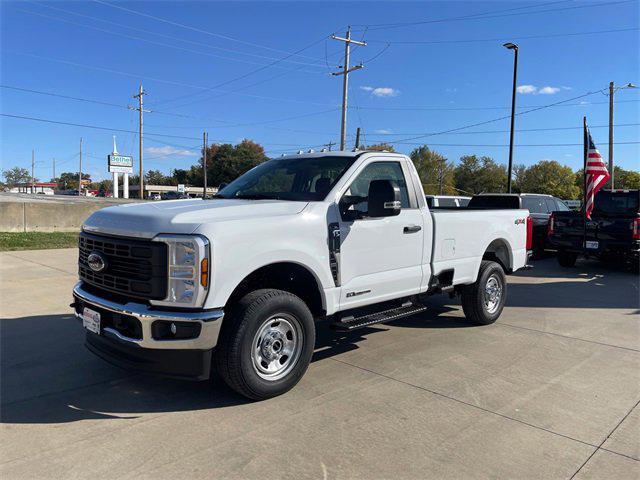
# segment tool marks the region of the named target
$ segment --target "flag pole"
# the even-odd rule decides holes
[[[584,252],[586,248],[587,220],[587,216],[586,212],[587,204],[587,176],[586,172],[587,168],[588,150],[588,130],[586,116],[584,116],[583,119],[583,207],[582,211],[583,215],[583,238],[582,247]]]

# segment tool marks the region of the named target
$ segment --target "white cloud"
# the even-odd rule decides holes
[[[546,86],[538,90],[538,94],[554,94],[560,91],[560,88],[548,86]]]
[[[389,87],[381,87],[361,86],[360,89],[367,92],[371,93],[371,95],[378,97],[384,98],[393,97],[399,95],[400,91],[396,89]]]
[[[169,155],[186,157],[199,155],[195,152],[170,146],[164,146],[162,147],[147,147],[144,151],[150,154],[154,155],[171,156]]]
[[[456,87],[452,88],[447,88],[444,90],[448,93],[454,93],[458,92],[458,88],[454,88]]]
[[[391,130],[385,129],[378,129],[373,131],[375,132],[373,133],[378,134],[391,134],[392,132]]]
[[[518,93],[523,94],[534,94],[551,95],[557,93],[561,90],[571,90],[571,87],[564,86],[560,87],[547,86],[538,88],[534,85],[521,85],[516,88]]]
[[[532,85],[521,85],[516,88],[516,89],[518,93],[525,94],[535,94],[537,91],[537,87],[536,87]]]

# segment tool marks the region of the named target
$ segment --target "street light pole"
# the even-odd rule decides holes
[[[518,61],[518,45],[511,43],[506,43],[502,45],[506,48],[514,51],[514,64],[513,77],[512,94],[511,117],[509,153],[508,169],[507,188],[509,194],[512,190],[512,173],[513,157],[514,135],[515,114],[516,102],[517,75]]]
[[[634,84],[630,83],[620,87],[615,87],[613,80],[609,85],[609,168],[610,178],[609,182],[610,188],[613,191],[615,187],[614,176],[614,129],[613,125],[614,119],[614,93],[618,90],[633,88],[637,88]]]

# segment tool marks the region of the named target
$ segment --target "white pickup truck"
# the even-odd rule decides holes
[[[526,266],[531,239],[531,222],[528,210],[486,210],[458,209],[429,211],[418,175],[410,159],[402,154],[368,151],[311,153],[277,158],[261,164],[223,188],[214,198],[128,204],[98,210],[84,223],[79,242],[79,281],[73,290],[75,312],[87,331],[87,348],[111,363],[145,371],[202,381],[216,371],[232,389],[254,400],[271,397],[290,390],[305,373],[313,353],[317,320],[328,319],[335,329],[350,330],[424,311],[427,295],[444,292],[461,295],[462,308],[469,322],[491,324],[500,316],[507,295],[506,275]]]

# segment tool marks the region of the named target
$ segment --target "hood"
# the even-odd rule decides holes
[[[97,232],[134,237],[151,238],[161,233],[170,234],[175,233],[188,234],[194,232],[200,224],[254,218],[272,217],[297,214],[306,208],[307,202],[272,200],[213,199],[209,200],[195,199],[134,203],[109,207],[96,211],[83,223],[83,230],[90,232]]]

